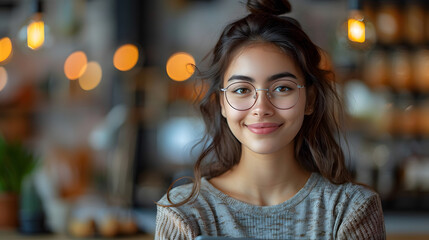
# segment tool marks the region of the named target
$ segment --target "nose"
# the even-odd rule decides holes
[[[269,94],[268,89],[256,89],[255,99],[256,101],[253,107],[252,108],[252,114],[256,116],[269,116],[273,114],[274,112],[274,107],[271,103],[269,99],[270,99],[270,95]]]

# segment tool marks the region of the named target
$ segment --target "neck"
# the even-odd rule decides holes
[[[240,191],[240,197],[245,201],[257,205],[275,205],[283,202],[292,197],[304,186],[310,175],[310,173],[304,170],[298,163],[295,158],[293,149],[288,149],[272,154],[259,154],[243,149],[239,164],[226,173],[233,180],[235,187],[234,192]]]

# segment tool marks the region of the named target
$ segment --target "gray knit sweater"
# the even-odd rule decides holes
[[[158,206],[155,239],[193,239],[199,235],[239,237],[265,239],[385,239],[385,233],[384,220],[380,200],[377,194],[361,186],[349,183],[338,185],[333,184],[319,174],[313,173],[305,185],[295,196],[281,204],[273,206],[257,206],[245,203],[232,198],[218,190],[203,177],[201,191],[195,200],[179,207],[162,207]],[[174,203],[188,196],[191,188],[189,184],[174,188],[171,192],[171,198]],[[160,200],[161,204],[169,204],[165,196]]]

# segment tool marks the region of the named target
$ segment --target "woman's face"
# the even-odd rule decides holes
[[[230,129],[237,139],[241,142],[243,151],[249,150],[255,153],[264,154],[277,153],[280,151],[293,151],[293,141],[301,127],[306,113],[306,93],[305,88],[299,89],[299,98],[297,103],[292,108],[285,110],[278,109],[269,102],[266,91],[261,90],[256,91],[258,95],[256,103],[250,109],[242,111],[237,110],[230,106],[225,97],[223,92],[221,96],[221,108],[222,114],[226,119]],[[235,54],[225,73],[223,83],[223,88],[226,88],[232,84],[240,82],[249,82],[257,89],[268,89],[272,83],[284,80],[288,80],[303,86],[305,83],[304,78],[300,70],[291,57],[287,55],[279,48],[273,44],[265,43],[256,43],[240,48]],[[243,90],[238,90],[240,94]]]

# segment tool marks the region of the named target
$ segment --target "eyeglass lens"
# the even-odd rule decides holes
[[[289,80],[281,80],[275,82],[267,89],[256,89],[251,83],[245,82],[237,82],[233,83],[223,90],[225,93],[226,99],[231,107],[237,110],[247,110],[251,108],[256,102],[260,94],[266,94],[267,99],[271,102],[271,104],[277,108],[282,109],[287,109],[291,108],[297,104],[300,94],[300,88],[303,87],[298,85],[294,82]]]

